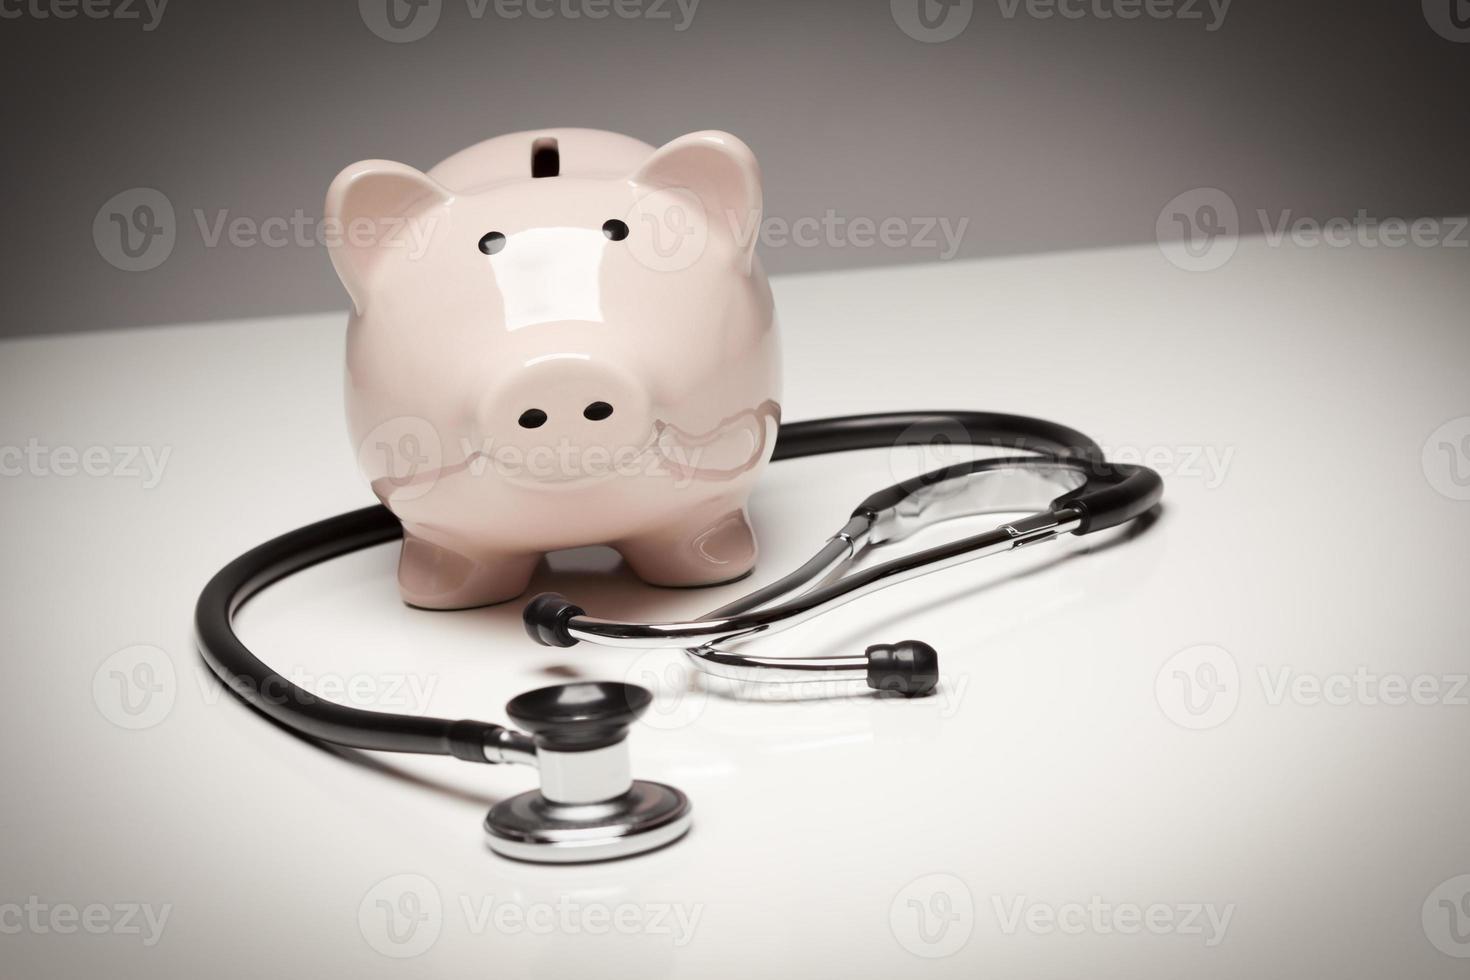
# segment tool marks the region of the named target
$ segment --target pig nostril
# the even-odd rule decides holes
[[[522,428],[533,429],[542,426],[548,419],[547,414],[543,411],[534,408],[526,411],[519,417],[518,423]]]
[[[583,412],[584,417],[592,421],[600,421],[607,418],[613,414],[613,408],[610,404],[601,401],[597,401],[588,405]]]

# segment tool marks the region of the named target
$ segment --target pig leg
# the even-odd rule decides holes
[[[740,578],[753,568],[757,554],[756,542],[744,508],[712,513],[708,512],[665,527],[656,532],[619,542],[615,546],[635,573],[644,581],[653,585],[679,587],[715,585]]]
[[[435,610],[463,609],[507,601],[523,593],[541,556],[537,554],[504,554],[462,547],[453,549],[433,542],[406,528],[398,570],[399,593],[408,605]]]

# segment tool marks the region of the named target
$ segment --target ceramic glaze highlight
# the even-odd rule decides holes
[[[330,254],[353,303],[347,342],[347,413],[360,464],[376,495],[405,525],[398,583],[405,602],[429,608],[461,608],[503,601],[522,594],[542,553],[592,544],[611,544],[645,582],[675,586],[714,584],[745,575],[757,558],[745,502],[773,448],[779,416],[779,356],[771,291],[754,249],[761,212],[760,170],[748,147],[730,134],[701,131],[656,149],[629,137],[594,130],[550,129],[500,136],[455,154],[425,174],[395,162],[369,160],[345,168],[328,190],[326,216],[341,233]]]

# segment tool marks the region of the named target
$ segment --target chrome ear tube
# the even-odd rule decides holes
[[[802,658],[757,656],[743,650],[747,644],[812,620],[858,598],[899,583],[977,559],[1082,532],[1088,511],[1089,464],[1078,460],[1027,457],[977,460],[939,470],[869,496],[807,562],[780,580],[694,621],[663,623],[633,623],[592,617],[564,597],[550,593],[535,597],[522,613],[528,634],[543,645],[568,646],[584,641],[617,648],[682,647],[693,664],[706,674],[740,682],[862,681],[875,690],[917,697],[931,693],[938,682],[938,653],[918,639],[870,646],[859,656]],[[959,518],[1027,511],[1034,513],[983,532],[864,567],[855,567],[861,559],[938,523]]]

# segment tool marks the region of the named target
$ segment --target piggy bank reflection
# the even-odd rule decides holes
[[[758,165],[748,146],[729,134],[711,131],[689,134],[657,148],[625,136],[595,130],[549,129],[501,136],[462,150],[426,172],[375,159],[348,166],[332,183],[325,206],[332,262],[352,300],[347,342],[347,415],[358,458],[375,494],[404,525],[398,580],[404,601],[427,609],[465,608],[504,601],[522,594],[540,557],[549,550],[610,544],[642,580],[664,586],[708,585],[737,578],[752,568],[758,551],[745,509],[749,493],[772,452],[779,416],[780,365],[772,295],[755,251],[763,202]]]

